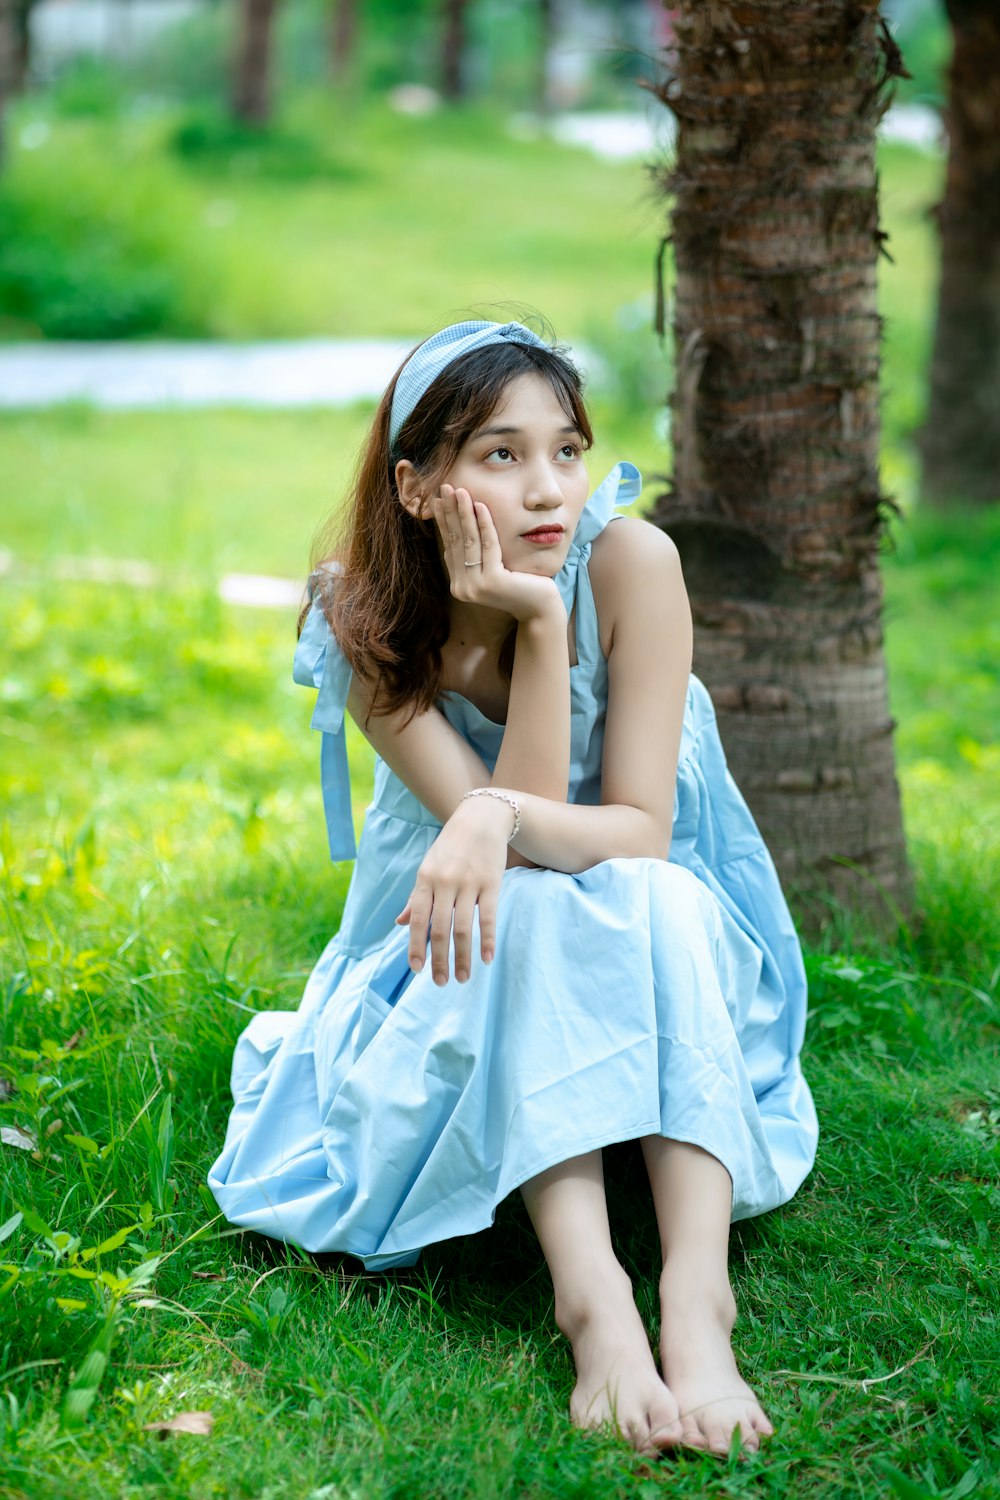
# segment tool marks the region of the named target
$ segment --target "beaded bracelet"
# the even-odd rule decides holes
[[[521,812],[519,804],[514,797],[493,788],[479,787],[466,792],[460,800],[478,796],[488,796],[506,803],[514,810],[514,824],[507,841],[509,845],[518,834],[521,823]]]

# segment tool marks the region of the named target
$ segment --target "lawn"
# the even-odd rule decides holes
[[[132,286],[154,306],[154,287],[138,280],[140,271],[159,276],[166,330],[232,338],[306,335],[419,337],[471,304],[510,302],[539,309],[567,337],[614,325],[619,308],[651,295],[654,254],[663,211],[641,162],[611,163],[545,138],[517,139],[502,113],[470,110],[409,119],[376,105],[341,115],[331,101],[305,96],[264,141],[234,142],[212,125],[174,110],[130,122],[53,118],[44,101],[22,106],[0,204],[20,239],[16,265],[24,279],[58,271],[86,308],[87,289],[74,275],[72,262],[91,271],[92,316],[112,265],[120,287]],[[32,333],[31,317],[11,305],[0,327],[9,336]],[[4,286],[5,256],[0,253],[0,293]]]
[[[889,641],[906,812],[920,889],[922,923],[886,946],[841,938],[808,955],[813,994],[807,1062],[825,1128],[817,1170],[793,1206],[735,1233],[741,1353],[777,1421],[779,1438],[765,1458],[734,1466],[688,1456],[650,1472],[614,1443],[573,1433],[561,1415],[570,1386],[570,1362],[551,1329],[549,1288],[517,1205],[507,1204],[493,1233],[430,1250],[417,1274],[386,1280],[265,1252],[218,1222],[201,1184],[224,1127],[231,1042],[255,1009],[296,1004],[305,975],[336,925],[348,871],[326,863],[308,696],[288,682],[291,615],[226,607],[196,581],[145,592],[15,575],[0,594],[8,662],[3,681],[4,916],[3,1075],[18,1091],[0,1103],[4,1123],[30,1130],[37,1151],[1,1147],[5,1390],[0,1493],[16,1496],[470,1496],[780,1494],[983,1494],[997,1335],[987,1226],[995,1212],[1000,1099],[995,1072],[998,900],[997,698],[987,687],[997,639],[981,608],[1000,548],[997,520],[968,517],[962,527],[912,521],[887,559]],[[647,1307],[655,1297],[654,1226],[626,1155],[616,1176],[622,1248]],[[153,1437],[144,1426],[191,1410],[214,1414],[213,1436]],[[362,802],[369,760],[356,736],[351,749]]]
[[[0,583],[3,962],[0,978],[0,1122],[32,1149],[0,1143],[0,1495],[21,1500],[437,1497],[798,1496],[986,1496],[994,1492],[997,1323],[989,1225],[996,1222],[1000,1094],[996,1073],[1000,931],[1000,702],[996,693],[997,625],[987,605],[1000,561],[1000,519],[990,514],[931,518],[912,506],[913,469],[906,438],[920,412],[932,254],[925,213],[938,164],[903,150],[884,155],[885,200],[898,262],[881,273],[887,328],[886,475],[908,506],[886,546],[887,640],[904,806],[918,889],[918,917],[887,943],[842,929],[807,954],[813,1000],[806,1060],[824,1128],[817,1168],[792,1206],[734,1232],[739,1351],[779,1430],[767,1454],[739,1464],[686,1455],[651,1469],[610,1438],[580,1435],[565,1420],[571,1363],[552,1327],[550,1287],[517,1202],[506,1203],[492,1232],[429,1250],[417,1272],[386,1279],[268,1248],[222,1225],[202,1183],[224,1130],[231,1045],[252,1012],[297,1004],[305,977],[337,924],[349,871],[327,862],[308,694],[289,682],[295,611],[242,610],[219,602],[214,583],[225,569],[303,576],[314,529],[342,494],[367,412],[100,414],[80,405],[0,418],[9,571]],[[446,213],[429,241],[428,182],[417,174],[394,255],[374,184],[347,171],[340,174],[352,235],[332,234],[330,185],[287,196],[287,222],[267,245],[271,183],[232,180],[250,274],[231,283],[222,228],[220,329],[290,331],[317,305],[338,309],[325,330],[414,333],[475,295],[479,264],[576,335],[575,308],[587,306],[615,355],[619,389],[599,399],[596,478],[621,454],[664,468],[646,364],[622,349],[619,309],[644,293],[655,220],[644,223],[641,177],[556,147],[520,158],[518,142],[497,145],[475,224]],[[655,1307],[655,1225],[626,1149],[611,1170],[621,1248],[646,1311]],[[152,562],[159,582],[148,590],[74,582],[58,559],[93,554]],[[219,183],[161,156],[165,202],[203,214]],[[404,194],[401,124],[375,119],[373,169]],[[547,229],[490,241],[499,196]],[[147,1431],[186,1412],[211,1413],[211,1436]],[[371,780],[368,751],[350,731],[359,815]],[[443,182],[465,147],[432,121]],[[97,125],[78,130],[84,192]]]

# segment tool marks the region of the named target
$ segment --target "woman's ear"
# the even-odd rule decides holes
[[[395,467],[395,480],[401,503],[406,511],[417,520],[429,520],[429,510],[424,496],[420,477],[413,463],[409,460],[404,459],[398,461]]]

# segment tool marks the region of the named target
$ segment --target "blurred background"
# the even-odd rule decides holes
[[[0,445],[4,778],[17,869],[53,868],[50,835],[106,861],[122,827],[137,841],[117,849],[132,884],[153,843],[192,861],[320,837],[318,793],[302,734],[309,707],[287,681],[295,614],[315,532],[341,499],[378,392],[410,343],[453,317],[542,314],[587,366],[598,440],[593,479],[626,456],[643,468],[650,497],[670,465],[670,347],[653,333],[655,259],[669,211],[653,168],[670,159],[673,118],[649,89],[671,67],[672,13],[652,0],[15,0],[6,7],[8,80],[0,171]],[[981,821],[984,790],[997,766],[996,626],[982,605],[996,554],[994,506],[967,520],[925,507],[922,525],[896,524],[886,554],[889,656],[910,837],[950,837],[928,796],[968,795]],[[880,307],[884,320],[883,484],[911,524],[921,511],[918,439],[926,408],[938,265],[934,212],[947,164],[941,120],[952,31],[940,0],[892,0],[883,11],[908,67],[880,130],[881,213],[892,259],[880,260]],[[361,798],[369,772],[363,745],[353,742]]]

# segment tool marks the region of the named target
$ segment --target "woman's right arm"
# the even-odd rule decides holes
[[[498,538],[484,506],[479,519],[466,492],[450,492],[435,504],[435,515],[445,541],[445,557],[454,593],[470,602],[511,609],[519,620],[505,733],[492,778],[484,762],[437,708],[408,717],[406,709],[387,715],[374,714],[372,694],[355,677],[348,699],[349,711],[379,755],[422,804],[443,822],[442,832],[423,861],[409,902],[398,920],[411,925],[410,962],[415,971],[423,966],[429,926],[434,977],[440,984],[447,980],[453,924],[456,973],[461,980],[470,973],[473,914],[479,908],[481,953],[486,962],[492,957],[500,882],[505,868],[533,862],[507,845],[513,812],[503,801],[481,797],[458,819],[454,818],[467,792],[493,784],[565,804],[568,791],[570,748],[570,699],[566,612],[553,580],[508,573],[503,569]],[[483,566],[472,578],[465,569],[466,542],[482,546]]]

